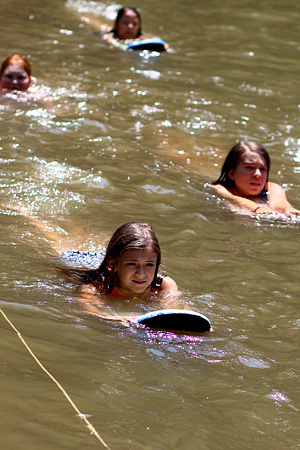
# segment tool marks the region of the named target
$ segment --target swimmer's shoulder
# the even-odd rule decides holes
[[[209,185],[214,191],[219,192],[220,188],[223,189],[221,188],[225,188],[220,184],[211,184]]]
[[[217,192],[224,190],[228,191],[227,190],[229,189],[225,188],[222,184],[210,184],[210,187],[216,191],[219,191]]]
[[[281,184],[274,183],[271,181],[269,181],[268,184],[268,197],[271,196],[280,196],[280,197],[284,195],[285,197],[285,193],[283,187],[279,185]]]
[[[176,283],[172,278],[168,276],[164,276],[160,287],[160,291],[165,291],[172,290],[177,291],[178,289],[178,287]]]
[[[267,196],[270,206],[274,207],[275,209],[278,204],[278,202],[283,201],[281,200],[287,201],[286,194],[283,188],[283,187],[276,183],[270,182],[268,182],[268,189]]]
[[[268,182],[268,193],[280,193],[284,192],[284,189],[279,184],[272,182]]]

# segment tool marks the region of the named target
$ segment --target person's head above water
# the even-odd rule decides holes
[[[22,56],[18,55],[13,55],[6,58],[2,63],[0,70],[0,89],[5,89],[9,91],[27,91],[31,83],[31,68],[30,64],[26,58]]]
[[[142,222],[132,222],[124,224],[117,229],[110,240],[106,250],[105,258],[98,269],[100,273],[107,269],[111,273],[109,290],[117,284],[118,287],[136,292],[142,292],[149,287],[155,287],[156,278],[158,273],[158,269],[161,262],[161,252],[158,240],[152,228],[149,224]],[[143,266],[140,274],[137,273],[137,266]]]
[[[215,185],[220,184],[228,189],[235,189],[237,195],[244,196],[249,196],[266,195],[268,178],[270,169],[270,158],[267,151],[259,144],[252,142],[239,142],[233,146],[226,158],[222,167],[220,177],[212,184]]]
[[[150,292],[160,289],[163,280],[163,276],[158,273],[159,266],[161,262],[161,253],[158,240],[152,228],[149,224],[142,222],[130,222],[122,225],[115,231],[108,244],[103,261],[97,269],[75,269],[68,267],[55,267],[61,272],[80,284],[89,284],[95,286],[100,293],[109,294],[119,289],[128,293],[141,294],[146,293],[149,287]]]
[[[142,35],[141,26],[141,17],[139,13],[136,8],[129,6],[124,6],[118,11],[116,19],[114,25],[113,29],[111,31],[115,37],[121,40],[132,39],[137,38]]]

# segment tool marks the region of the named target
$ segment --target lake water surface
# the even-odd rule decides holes
[[[236,140],[254,140],[266,146],[272,158],[271,180],[283,185],[292,204],[300,209],[299,29],[300,3],[274,0],[257,1],[145,0],[139,1],[145,35],[163,37],[173,52],[150,57],[110,48],[79,16],[109,17],[120,5],[83,0],[53,0],[49,2],[15,0],[1,3],[1,59],[16,52],[29,57],[34,72],[33,89],[52,95],[52,109],[26,97],[11,95],[1,99],[0,112],[1,227],[0,232],[2,275],[0,306],[44,366],[56,378],[112,450],[136,450],[295,449],[300,447],[299,336],[300,323],[299,308],[299,220],[261,219],[232,212],[209,188],[208,182],[217,178],[224,157]],[[178,282],[185,303],[209,317],[215,332],[201,336],[185,336],[127,328],[85,314],[77,300],[76,288],[47,267],[52,255],[49,245],[26,220],[9,209],[23,204],[31,214],[49,223],[72,247],[92,250],[103,249],[114,230],[125,221],[140,220],[149,222],[157,233],[163,252],[163,269]],[[1,449],[8,450],[94,449],[104,447],[88,429],[50,378],[38,366],[8,322],[0,315],[1,351]],[[86,236],[71,237],[72,222],[86,230]],[[132,306],[133,313],[155,308],[155,304]]]

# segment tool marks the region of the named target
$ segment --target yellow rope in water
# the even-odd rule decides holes
[[[28,345],[24,339],[21,334],[0,308],[1,313],[5,319],[16,333],[30,354],[41,368],[52,380],[62,392],[77,414],[85,423],[90,432],[97,438],[106,449],[110,450],[110,448],[101,437],[93,426],[86,417],[85,414],[81,413],[80,411],[65,390],[61,385],[47,369],[43,365],[35,355]]]

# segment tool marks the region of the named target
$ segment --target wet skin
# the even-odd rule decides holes
[[[143,249],[136,249],[128,250],[118,258],[115,270],[117,273],[115,289],[116,287],[118,291],[129,292],[139,294],[145,292],[152,282],[154,278],[157,260],[157,256],[150,247]]]
[[[256,153],[248,152],[243,154],[235,168],[230,170],[228,174],[235,184],[234,188],[228,190],[232,193],[244,197],[251,198],[259,196],[266,184],[268,175],[268,169],[264,157]]]
[[[117,33],[117,37],[121,40],[131,39],[135,39],[137,36],[140,25],[138,17],[133,11],[127,10],[123,15],[119,21],[116,26]]]
[[[15,65],[9,65],[4,71],[1,77],[0,84],[0,89],[6,89],[10,91],[27,91],[30,85],[31,79],[26,71],[23,67]]]

